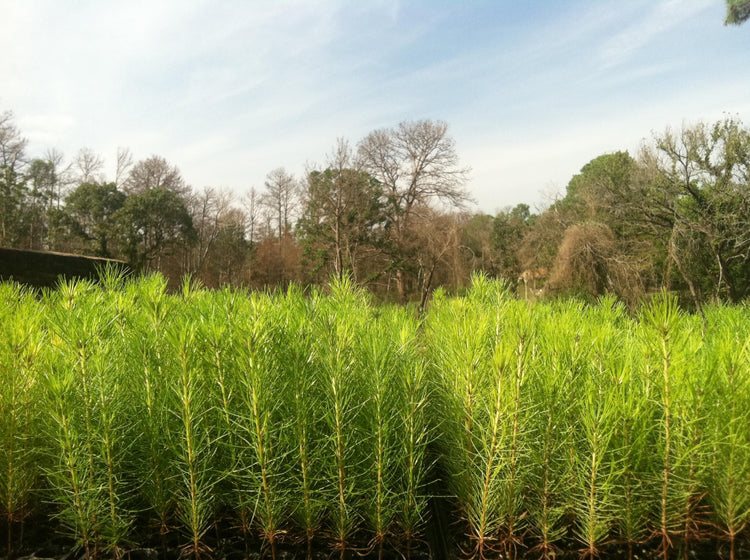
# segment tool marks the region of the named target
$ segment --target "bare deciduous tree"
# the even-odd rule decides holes
[[[20,241],[22,222],[20,215],[24,205],[25,188],[22,178],[22,172],[25,165],[25,150],[27,141],[13,122],[13,114],[9,112],[0,113],[0,245],[12,245]]]
[[[184,199],[189,194],[190,188],[185,182],[178,168],[174,165],[169,164],[162,156],[152,156],[136,163],[132,168],[123,185],[123,190],[129,194],[142,193],[146,191],[161,188],[174,192]]]
[[[44,156],[44,160],[48,161],[53,167],[56,180],[54,196],[50,202],[50,211],[53,207],[59,210],[67,190],[73,182],[72,174],[73,170],[73,166],[72,162],[66,164],[64,154],[56,149],[52,148],[47,150]]]
[[[204,282],[215,287],[229,285],[238,285],[246,281],[246,265],[249,257],[247,240],[245,236],[246,228],[245,215],[242,210],[230,207],[222,215],[219,222],[218,233],[210,251],[204,271]]]
[[[298,186],[294,177],[283,168],[277,168],[268,173],[265,183],[266,190],[261,197],[260,201],[269,211],[275,223],[279,240],[290,232],[292,221],[298,209]]]
[[[393,129],[382,129],[372,132],[359,143],[358,152],[361,167],[382,183],[385,197],[385,207],[392,239],[392,257],[399,297],[403,300],[406,296],[406,270],[409,257],[407,253],[409,224],[420,208],[426,208],[437,201],[452,207],[462,208],[470,199],[464,188],[469,169],[460,167],[453,139],[447,135],[448,125],[441,121],[420,120],[403,122]]]
[[[197,236],[197,244],[193,249],[195,256],[193,262],[189,268],[193,274],[200,273],[221,231],[222,221],[232,208],[232,198],[231,193],[224,191],[219,191],[211,187],[205,187],[203,191],[192,196],[189,206]]]
[[[459,215],[439,212],[432,209],[425,209],[414,221],[411,226],[414,232],[413,238],[415,242],[415,260],[418,267],[418,279],[420,298],[418,307],[420,314],[424,311],[429,295],[435,283],[436,270],[440,267],[449,268],[450,255],[458,249],[459,241]]]
[[[11,168],[23,162],[27,139],[22,136],[20,131],[13,122],[14,115],[9,110],[0,114],[0,168]]]
[[[258,241],[260,216],[260,198],[256,189],[252,187],[243,200],[243,205],[246,217],[245,223],[246,227],[246,233],[248,242],[252,245]]]
[[[133,165],[133,159],[132,154],[129,148],[122,147],[118,147],[116,155],[115,184],[118,189],[122,189],[128,172]]]
[[[104,179],[102,171],[104,167],[104,160],[98,154],[88,147],[80,148],[73,165],[76,177],[76,181],[80,184],[87,183],[100,182]]]

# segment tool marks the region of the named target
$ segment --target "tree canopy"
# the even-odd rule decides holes
[[[656,134],[635,153],[620,151],[596,155],[571,178],[563,195],[547,207],[534,209],[523,203],[488,214],[469,210],[468,169],[460,165],[457,149],[444,121],[409,121],[373,131],[354,144],[340,138],[323,165],[310,164],[301,179],[280,166],[270,170],[263,185],[238,202],[228,190],[207,186],[195,191],[172,163],[157,155],[135,161],[128,148],[116,149],[114,181],[106,180],[106,158],[88,147],[80,150],[69,160],[53,149],[42,155],[28,154],[28,144],[10,112],[0,112],[0,246],[52,250],[126,259],[137,271],[161,271],[175,288],[183,275],[192,275],[211,288],[229,284],[261,288],[320,283],[347,276],[385,299],[426,306],[431,291],[439,287],[457,292],[468,286],[475,271],[503,279],[522,298],[573,296],[590,300],[611,293],[632,305],[658,289],[675,291],[684,304],[699,308],[707,301],[747,302],[750,293],[750,131],[737,116],[710,123],[700,122]]]
[[[725,21],[725,25],[739,25],[750,19],[750,0],[727,0],[727,13]]]

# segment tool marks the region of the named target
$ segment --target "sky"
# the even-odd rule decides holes
[[[663,131],[734,116],[750,122],[750,26],[724,26],[724,0],[381,0],[262,1],[258,0],[0,0],[0,112],[10,110],[28,143],[28,155],[38,158],[53,147],[71,160],[82,147],[92,149],[104,158],[109,179],[113,179],[117,147],[129,147],[136,161],[158,154],[179,168],[185,180],[197,190],[210,185],[243,195],[252,187],[261,190],[267,173],[281,166],[300,178],[310,166],[323,166],[339,137],[354,145],[371,131],[421,119],[446,121],[462,165],[471,169],[467,186],[476,211],[494,213],[522,202],[539,209],[564,190],[571,177],[596,156],[624,149],[635,155],[641,145]]]

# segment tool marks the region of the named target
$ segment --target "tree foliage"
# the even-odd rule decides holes
[[[0,113],[0,245],[12,246],[20,244],[22,240],[21,228],[22,224],[22,214],[25,208],[26,185],[23,175],[23,171],[25,163],[25,152],[27,141],[13,122],[13,114],[9,112]]]
[[[384,232],[383,227],[385,219],[382,184],[366,172],[352,167],[354,164],[348,144],[344,141],[339,141],[329,165],[324,171],[314,170],[308,174],[303,196],[303,212],[297,226],[306,255],[313,265],[314,270],[324,269],[341,280],[348,273],[357,281],[361,276],[360,262],[381,247]]]
[[[127,194],[139,194],[152,189],[163,189],[175,192],[182,197],[190,191],[177,167],[169,163],[161,156],[152,156],[133,165],[124,184],[123,189]]]
[[[116,220],[120,228],[122,249],[128,260],[137,270],[148,270],[154,261],[172,252],[181,247],[188,246],[196,240],[196,234],[191,217],[183,201],[176,192],[163,188],[154,188],[129,196],[122,207],[117,213]]]
[[[350,148],[348,140],[339,139],[323,166],[310,165],[301,181],[283,167],[270,170],[262,187],[254,189],[238,203],[228,192],[208,186],[193,191],[174,164],[157,155],[135,162],[129,149],[118,148],[114,161],[114,182],[104,180],[104,157],[85,147],[69,160],[53,149],[40,158],[26,155],[27,143],[9,111],[0,113],[0,246],[80,252],[129,260],[137,270],[160,270],[175,288],[183,275],[191,275],[211,288],[227,284],[267,287],[320,283],[347,276],[384,298],[426,305],[432,290],[441,287],[458,292],[468,287],[473,271],[504,279],[522,298],[571,294],[590,299],[611,293],[633,305],[652,292],[668,288],[697,309],[710,300],[737,302],[750,298],[750,132],[738,117],[728,117],[713,123],[698,123],[655,135],[636,153],[618,151],[593,157],[570,181],[563,196],[539,212],[522,203],[491,215],[468,210],[467,169],[462,167],[446,123],[437,120],[405,121],[392,128],[375,129]]]
[[[362,168],[378,180],[384,189],[384,207],[391,246],[391,257],[399,295],[403,300],[406,296],[408,277],[414,275],[413,261],[409,250],[410,244],[409,233],[412,220],[418,215],[421,208],[428,207],[436,201],[455,208],[462,208],[471,199],[464,188],[469,169],[460,167],[454,140],[449,136],[447,122],[423,120],[401,122],[396,128],[376,130],[367,135],[358,145],[358,157]]]
[[[727,0],[727,13],[725,21],[725,25],[733,24],[734,25],[739,25],[750,19],[750,0]]]
[[[711,256],[710,260],[684,273],[702,290],[725,296],[731,301],[742,299],[750,293],[750,209],[750,134],[738,120],[729,118],[710,125],[701,123],[675,134],[668,131],[656,142],[660,155],[660,170],[667,185],[677,193],[673,208],[674,223],[673,232],[675,244],[694,242]]]
[[[533,223],[533,217],[528,204],[519,204],[511,209],[497,214],[492,225],[492,244],[497,253],[497,274],[510,281],[514,281],[523,273],[518,253],[518,248]]]
[[[265,183],[266,191],[260,199],[261,204],[266,209],[268,225],[275,221],[275,230],[279,239],[290,233],[293,219],[298,208],[298,184],[294,177],[283,168],[277,168],[268,173]]]
[[[64,210],[61,216],[61,220],[69,229],[69,234],[80,239],[86,252],[91,252],[97,256],[109,258],[113,256],[110,242],[116,237],[116,233],[111,226],[117,212],[124,206],[127,196],[117,189],[114,183],[84,183],[79,186],[66,197]]]

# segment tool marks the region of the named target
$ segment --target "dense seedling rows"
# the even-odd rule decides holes
[[[159,276],[133,282],[76,283],[38,297],[11,285],[0,285],[0,514],[9,556],[18,545],[25,518],[69,535],[88,557],[116,557],[137,546],[179,542],[185,555],[206,556],[220,539],[235,538],[274,557],[292,542],[304,557],[322,549],[343,558],[355,552],[377,555],[421,551],[436,503],[449,504],[450,531],[464,555],[484,558],[551,557],[569,552],[592,558],[614,549],[632,557],[645,546],[666,560],[708,541],[728,558],[738,557],[750,529],[750,311],[745,307],[707,308],[705,320],[682,313],[671,298],[662,295],[633,316],[611,299],[592,307],[577,302],[529,303],[511,299],[501,285],[479,278],[465,298],[437,297],[421,324],[404,308],[373,306],[365,295],[344,281],[323,294],[211,292],[186,284],[179,294],[168,295]]]
[[[632,559],[636,546],[648,541],[653,552],[666,559],[684,555],[699,541],[714,537],[728,558],[735,558],[740,535],[747,537],[750,521],[750,310],[746,307],[718,307],[707,310],[706,320],[680,312],[674,299],[661,295],[633,317],[609,298],[592,307],[568,300],[540,305],[512,300],[493,284],[479,280],[465,299],[437,299],[426,320],[428,354],[437,385],[432,398],[442,420],[438,436],[449,492],[456,496],[471,539],[470,555],[514,557],[530,550],[547,559],[574,547],[583,557],[595,558],[603,549],[618,550]]]
[[[179,532],[186,552],[207,553],[205,536],[218,521],[249,539],[261,537],[273,557],[279,541],[302,541],[309,552],[316,546],[381,550],[386,544],[407,547],[420,533],[425,518],[426,448],[430,440],[426,418],[427,390],[424,362],[417,349],[417,322],[397,310],[372,308],[362,294],[343,284],[328,294],[304,298],[296,291],[275,295],[202,291],[186,285],[179,295],[167,295],[160,277],[102,289],[87,283],[65,285],[40,299],[7,285],[0,292],[2,314],[0,345],[0,512],[8,528],[8,549],[23,517],[42,507],[89,555],[116,555],[143,540]]]

